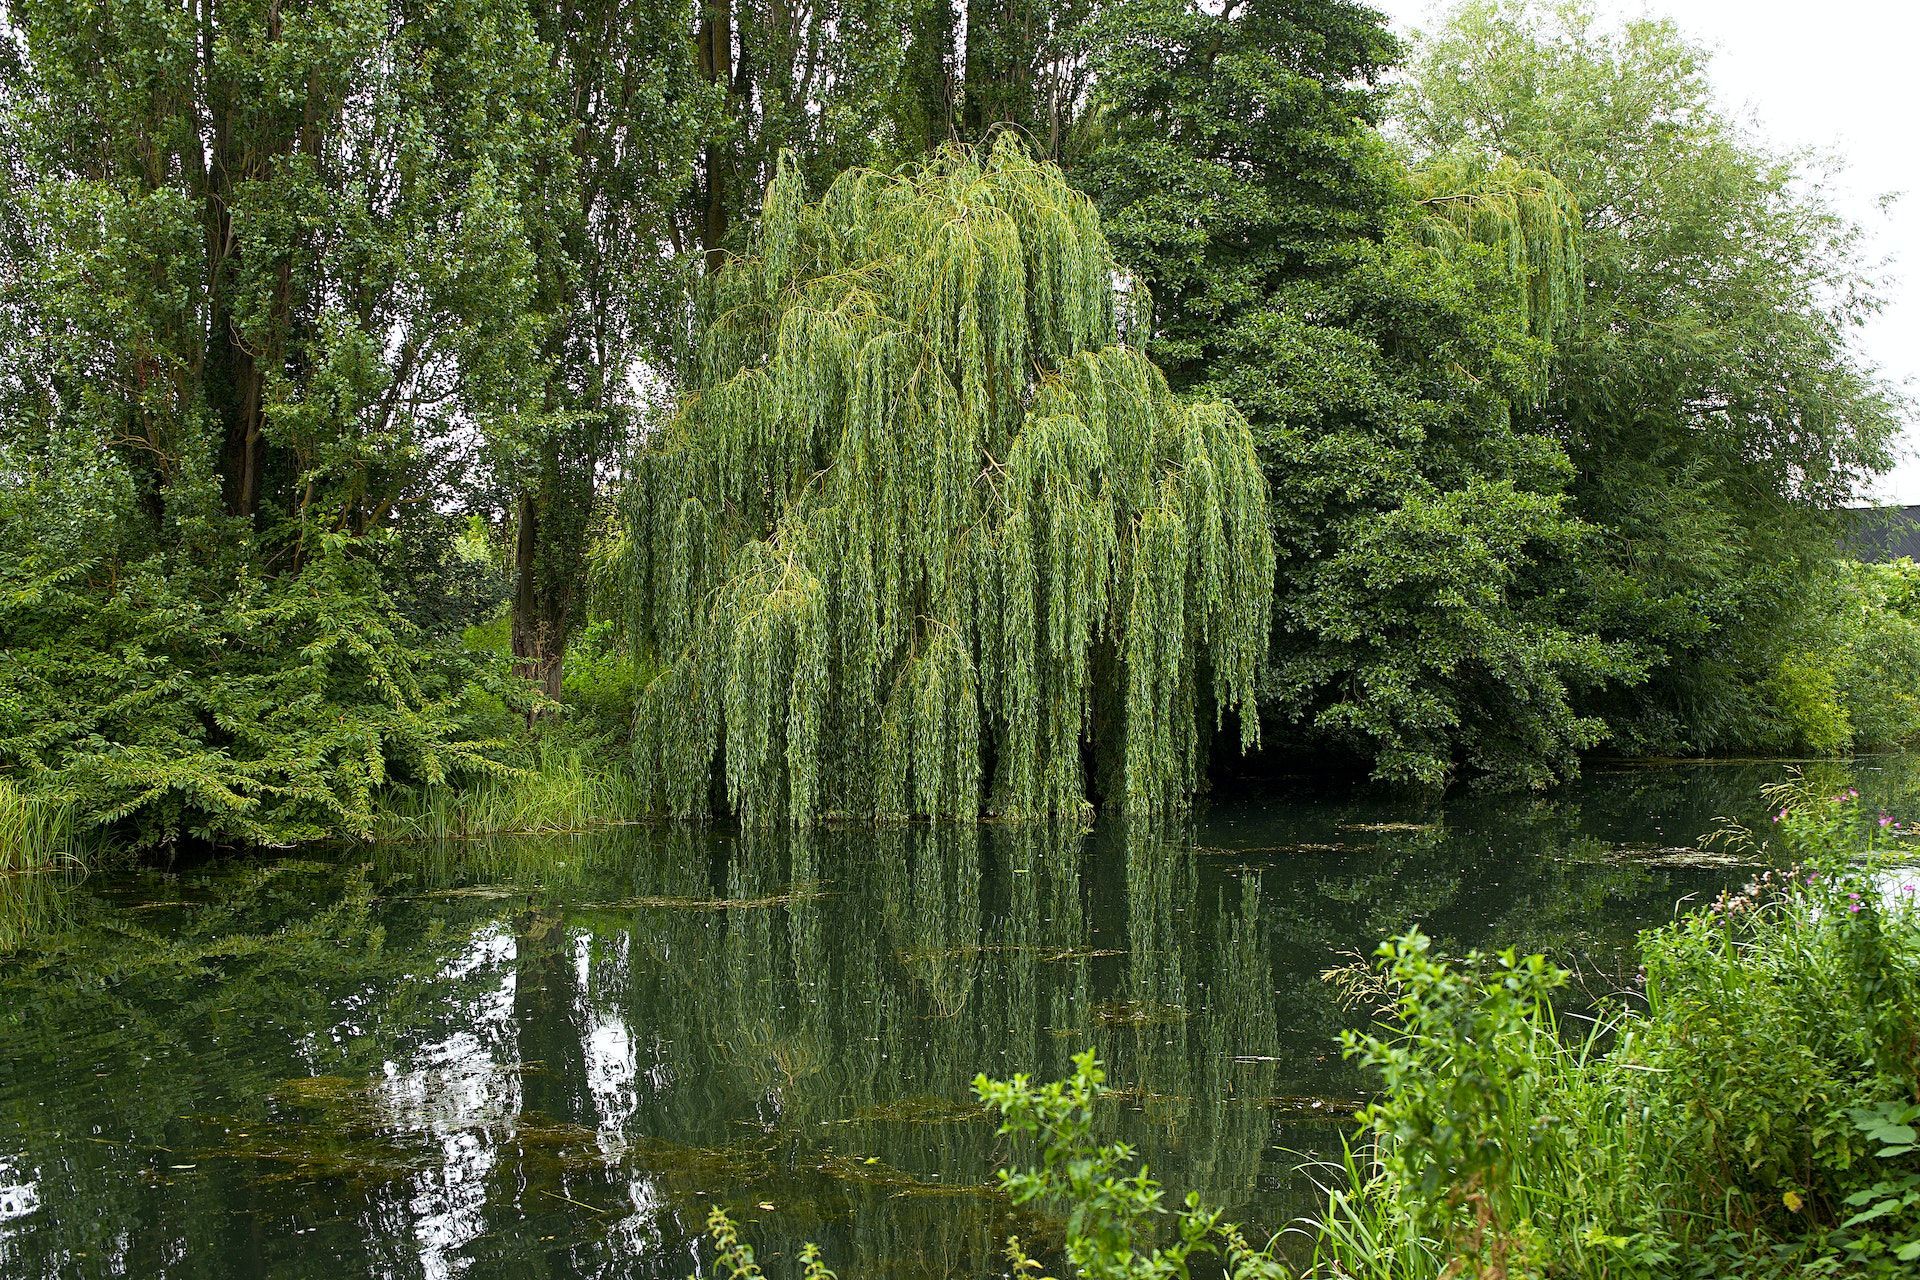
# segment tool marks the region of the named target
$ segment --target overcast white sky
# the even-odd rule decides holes
[[[1920,7],[1911,0],[1615,0],[1592,0],[1602,14],[1670,16],[1691,37],[1716,52],[1711,70],[1724,106],[1756,125],[1760,134],[1782,149],[1809,145],[1837,152],[1849,162],[1841,183],[1830,192],[1836,203],[1869,230],[1874,257],[1886,259],[1888,308],[1862,334],[1862,350],[1910,394],[1920,392],[1920,75],[1913,67],[1913,52],[1920,47]],[[1870,496],[1879,501],[1920,504],[1920,456],[1909,456]],[[1370,0],[1404,33],[1417,28],[1446,6],[1427,0]],[[1908,453],[1920,455],[1920,424],[1909,420],[1906,436]],[[1883,213],[1877,199],[1891,192],[1903,197]]]

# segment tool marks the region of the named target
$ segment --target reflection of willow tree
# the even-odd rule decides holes
[[[1518,942],[1584,961],[1624,946],[1694,884],[1707,893],[1740,872],[1633,860],[1694,838],[1760,784],[1716,771],[1706,781],[1625,775],[1584,785],[1575,803],[1454,802],[1428,826],[1408,827],[1405,807],[1362,800],[1241,813],[1227,825],[1237,850],[1202,850],[1139,825],[1083,835],[1028,826],[758,833],[736,840],[682,828],[374,851],[370,867],[292,861],[231,863],[193,875],[74,885],[56,910],[22,909],[32,928],[0,964],[0,1132],[26,1143],[23,1169],[61,1209],[0,1264],[9,1275],[53,1275],[80,1249],[132,1273],[165,1275],[181,1256],[291,1276],[461,1265],[505,1277],[549,1273],[557,1248],[579,1276],[678,1275],[713,1195],[749,1219],[749,1237],[771,1258],[810,1238],[865,1271],[904,1277],[993,1271],[1007,1230],[1046,1238],[1045,1222],[1015,1221],[985,1186],[1008,1152],[969,1098],[974,1072],[1056,1078],[1086,1045],[1106,1058],[1120,1093],[1103,1123],[1135,1143],[1156,1172],[1268,1227],[1281,1225],[1273,1186],[1291,1164],[1271,1146],[1320,1144],[1336,1131],[1268,1108],[1271,1097],[1358,1089],[1332,1045],[1345,1016],[1319,971],[1417,920],[1450,947]],[[280,1228],[297,1223],[329,1231],[322,1250]]]
[[[729,1194],[764,1251],[790,1251],[808,1237],[890,1275],[991,1269],[1008,1224],[1005,1204],[985,1190],[1006,1152],[970,1099],[975,1072],[1061,1074],[1076,1049],[1097,1045],[1145,1110],[1120,1107],[1113,1118],[1169,1176],[1233,1204],[1244,1202],[1256,1179],[1272,1065],[1233,1061],[1274,1054],[1271,981],[1259,944],[1258,896],[1246,891],[1217,925],[1197,895],[1194,861],[1139,828],[1118,848],[1092,851],[1127,882],[1111,903],[1094,891],[1090,854],[1080,833],[1025,827],[901,828],[883,833],[762,833],[741,839],[714,884],[732,910],[639,907],[617,925],[635,940],[617,995],[611,984],[589,984],[614,999],[627,1026],[649,1028],[661,1057],[628,1125],[635,1134],[667,1135],[707,1172],[675,1185]]]
[[[1181,1186],[1200,1191],[1212,1204],[1242,1203],[1256,1179],[1269,1125],[1265,1105],[1275,1091],[1278,1034],[1257,880],[1248,877],[1210,903],[1203,899],[1197,863],[1187,839],[1173,841],[1140,826],[1125,826],[1113,838],[1124,847],[1127,975],[1122,995],[1099,1006],[1095,1042],[1122,1087],[1138,1091],[1144,1128],[1138,1146],[1176,1153]]]
[[[933,1018],[959,1018],[975,988],[985,941],[981,922],[980,841],[978,829],[930,832],[926,837],[911,841],[888,840],[884,843],[902,846],[900,859],[883,868],[884,924],[897,956],[927,998]]]

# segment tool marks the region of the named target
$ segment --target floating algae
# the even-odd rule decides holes
[[[664,895],[639,895],[608,901],[586,902],[579,904],[582,910],[605,911],[653,909],[722,911],[770,909],[822,898],[828,896],[816,881],[794,886],[785,893],[745,898],[704,898]]]
[[[1233,847],[1196,845],[1193,850],[1195,854],[1213,857],[1247,857],[1259,855],[1307,855],[1333,853],[1354,853],[1371,851],[1377,848],[1373,843],[1302,841],[1260,846],[1243,846]]]
[[[1766,859],[1721,848],[1690,846],[1618,845],[1611,850],[1615,857],[1643,865],[1678,868],[1732,869],[1767,865]]]
[[[934,1125],[977,1122],[987,1115],[985,1108],[976,1103],[924,1095],[907,1097],[861,1107],[850,1116],[830,1123],[847,1124],[868,1122]]]

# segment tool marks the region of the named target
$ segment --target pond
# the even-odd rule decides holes
[[[1761,854],[1701,851],[1698,841],[1729,818],[1765,825],[1758,789],[1787,767],[1757,763],[1606,772],[1545,798],[1459,795],[1436,805],[1363,793],[1218,804],[1172,833],[1108,826],[1088,835],[1015,829],[829,831],[781,839],[634,827],[596,834],[217,859],[192,866],[0,885],[0,1276],[27,1277],[680,1277],[697,1269],[699,1226],[716,1202],[737,1216],[773,1275],[794,1274],[800,1243],[814,1239],[847,1279],[993,1273],[1007,1233],[1045,1241],[1048,1222],[1015,1214],[990,1183],[1007,1150],[969,1097],[974,1073],[1064,1075],[1072,1052],[1097,1048],[1118,1090],[1105,1118],[1173,1189],[1192,1189],[1266,1233],[1314,1205],[1303,1161],[1335,1151],[1366,1081],[1339,1056],[1337,1032],[1360,1019],[1325,976],[1414,921],[1453,948],[1515,944],[1578,966],[1577,998],[1603,998],[1631,977],[1634,933],[1750,875]],[[1850,770],[1868,794],[1904,794],[1911,762],[1886,758]]]

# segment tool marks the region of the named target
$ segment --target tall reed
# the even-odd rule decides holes
[[[67,804],[25,794],[7,780],[0,778],[0,874],[24,873],[45,870],[70,860],[73,831],[72,812]]]

